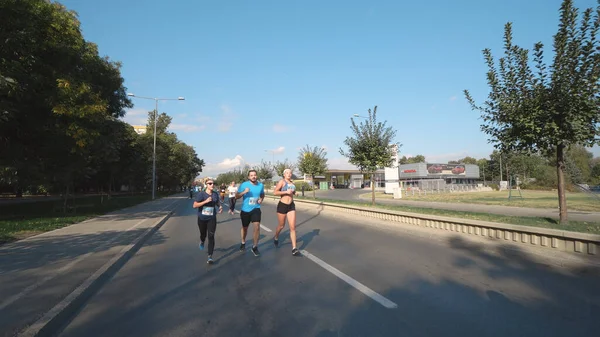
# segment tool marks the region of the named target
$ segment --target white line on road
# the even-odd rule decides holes
[[[333,274],[355,288],[371,298],[385,307],[389,309],[394,309],[398,307],[396,303],[393,302],[376,292],[354,279],[310,253],[305,250],[301,250],[302,255],[306,257],[317,264]]]

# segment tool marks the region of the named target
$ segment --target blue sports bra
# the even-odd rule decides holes
[[[295,185],[293,183],[289,184],[288,185],[287,181],[284,181],[284,185],[281,189],[281,191],[287,191],[288,189],[295,190]]]

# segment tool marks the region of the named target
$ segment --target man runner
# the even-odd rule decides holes
[[[242,222],[240,251],[245,251],[245,244],[248,228],[250,223],[253,223],[254,227],[253,238],[253,244],[252,251],[255,256],[260,256],[257,245],[259,240],[260,231],[261,213],[260,207],[265,195],[264,190],[264,185],[260,182],[257,181],[257,174],[256,170],[249,170],[248,175],[249,181],[243,182],[238,189],[236,196],[236,199],[243,197],[243,200],[240,214],[241,222]]]

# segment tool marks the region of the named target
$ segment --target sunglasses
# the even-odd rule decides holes
[[[208,185],[213,185],[213,182],[207,182],[209,183],[205,183]]]

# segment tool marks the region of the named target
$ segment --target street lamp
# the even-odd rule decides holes
[[[362,116],[361,116],[358,114],[353,114],[353,117],[359,118],[363,118],[368,119],[368,117]]]
[[[185,100],[185,97],[171,98],[154,98],[150,97],[138,96],[132,93],[127,93],[127,96],[132,97],[143,99],[153,100],[155,101],[154,120],[154,128],[153,161],[152,184],[152,200],[156,199],[155,198],[156,182],[156,139],[157,121],[158,105],[158,101],[179,100]]]

